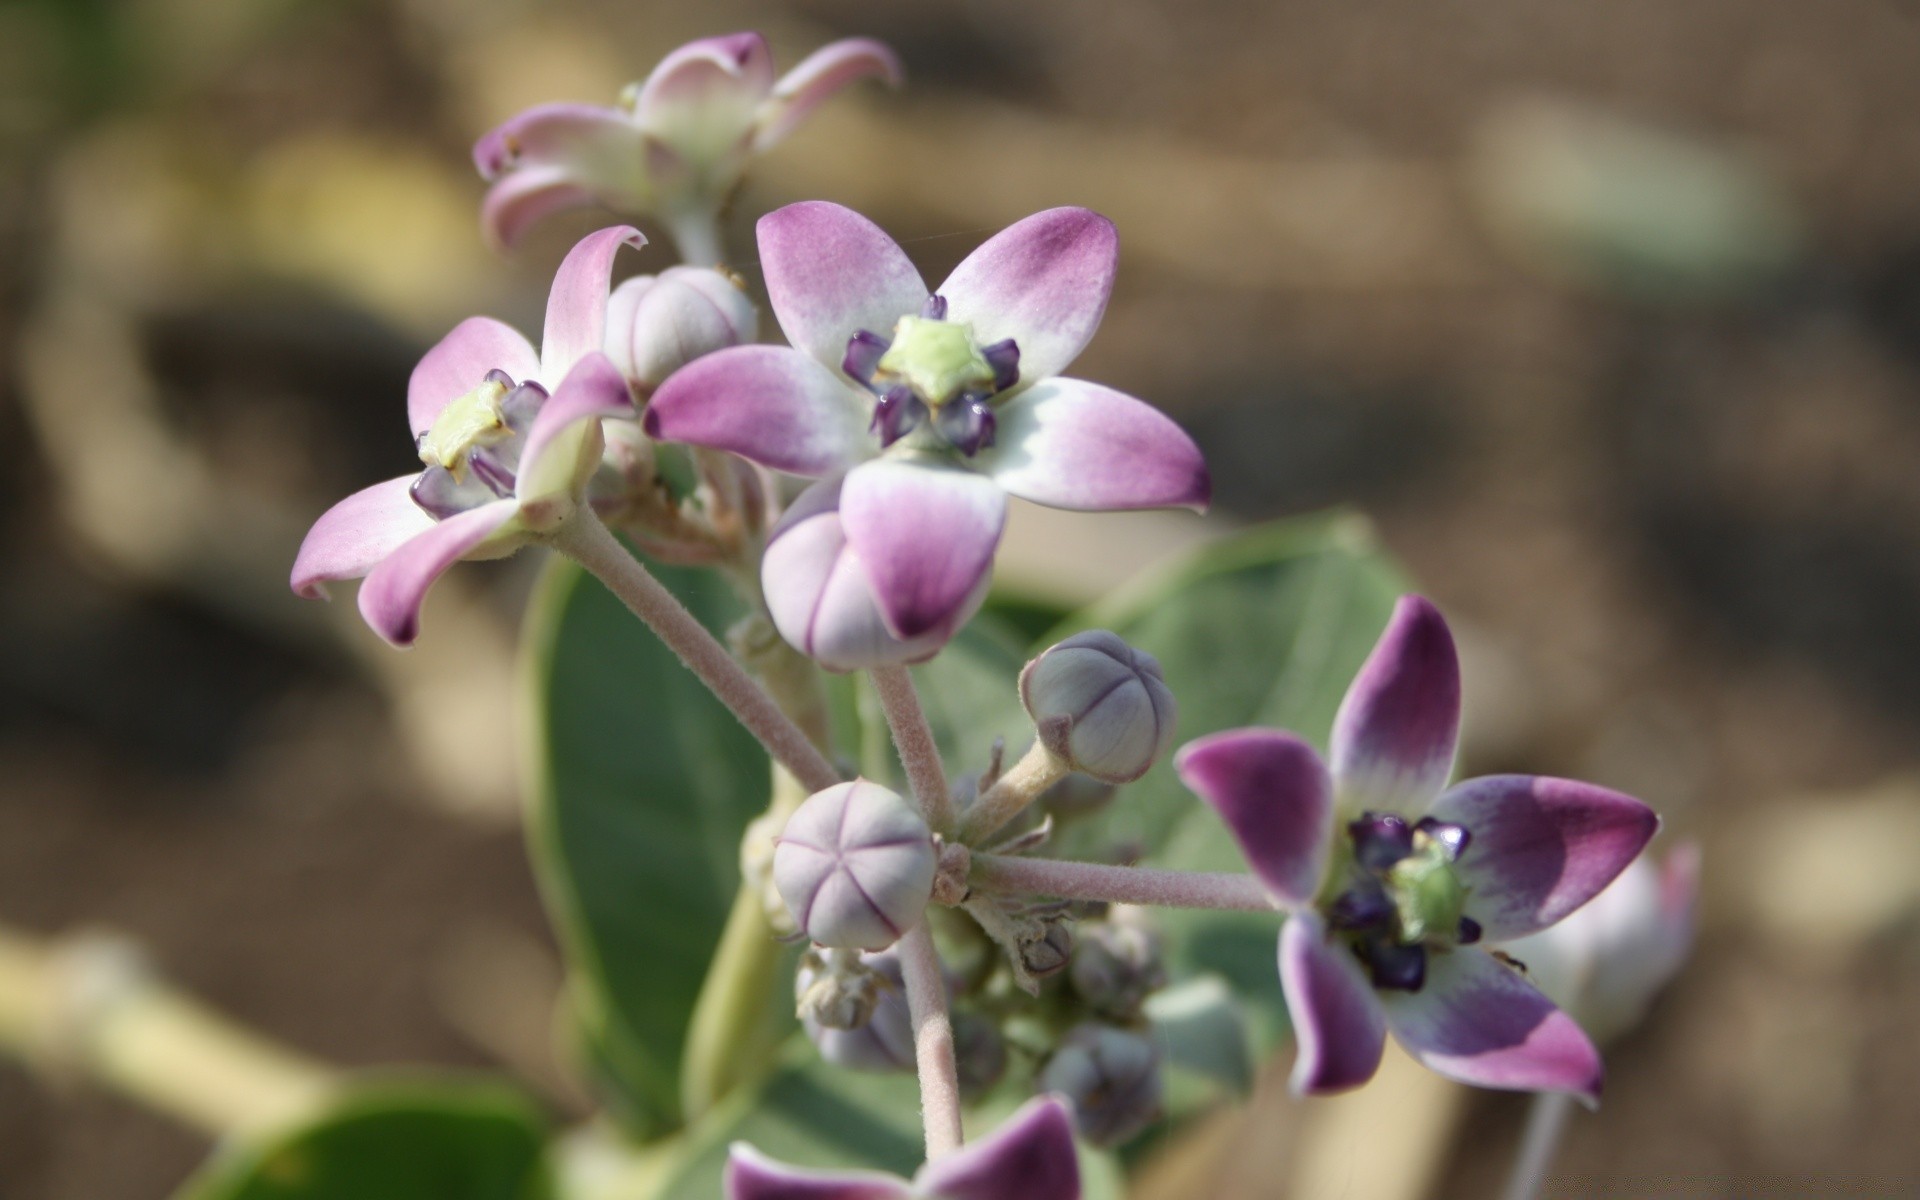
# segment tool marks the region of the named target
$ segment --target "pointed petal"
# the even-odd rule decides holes
[[[413,502],[408,492],[418,475],[407,475],[367,487],[341,500],[320,517],[310,529],[297,553],[290,580],[293,592],[307,598],[326,598],[326,581],[363,577],[397,548],[433,525],[433,519]]]
[[[815,477],[857,462],[875,447],[866,429],[872,412],[871,398],[807,355],[786,347],[742,346],[699,357],[667,378],[648,402],[642,420],[649,437],[728,450],[773,469]]]
[[[483,238],[491,249],[501,252],[511,249],[527,228],[550,214],[600,203],[594,193],[575,181],[575,177],[562,167],[542,166],[516,170],[496,181],[487,191],[481,206],[480,221]]]
[[[948,623],[989,574],[1006,515],[1005,493],[989,479],[964,469],[896,459],[881,459],[858,466],[846,476],[841,499],[841,517],[849,544],[860,557],[888,627],[897,637],[912,638]]]
[[[1029,1100],[992,1134],[924,1167],[915,1180],[915,1192],[940,1200],[1078,1200],[1081,1190],[1071,1115],[1059,1099],[1050,1095]]]
[[[1460,719],[1460,672],[1453,638],[1440,612],[1422,596],[1402,596],[1385,631],[1347,692],[1335,720],[1330,743],[1330,762],[1342,811],[1380,811],[1415,817],[1443,789],[1452,770]]]
[[[863,329],[889,338],[901,316],[918,313],[928,294],[919,273],[898,245],[873,222],[845,207],[819,200],[791,204],[762,217],[757,226],[761,262],[772,308],[789,343],[838,373],[852,336]]]
[[[1454,868],[1468,891],[1466,915],[1481,923],[1487,941],[1496,942],[1527,935],[1552,925],[1594,897],[1639,855],[1658,828],[1658,817],[1648,806],[1629,796],[1587,783],[1541,776],[1507,775],[1471,779],[1445,792],[1428,811],[1437,820],[1462,825],[1472,836]]]
[[[1296,1095],[1326,1094],[1355,1088],[1369,1081],[1377,1071],[1384,1051],[1385,1013],[1356,957],[1343,945],[1328,941],[1326,926],[1317,913],[1306,911],[1290,915],[1282,929],[1279,946],[1280,975],[1298,1050],[1289,1084]]]
[[[672,51],[655,67],[642,87],[635,106],[637,117],[648,129],[664,133],[676,130],[686,122],[715,120],[738,112],[740,130],[745,129],[755,106],[774,88],[771,52],[759,33],[744,32],[695,40]]]
[[[537,375],[540,358],[521,333],[490,317],[471,317],[463,321],[425,353],[411,374],[408,391],[408,417],[415,439],[426,432],[448,403],[481,385],[490,370],[504,370],[517,384]]]
[[[742,1141],[731,1145],[724,1183],[727,1200],[908,1200],[911,1194],[906,1182],[894,1176],[872,1171],[828,1171],[797,1168],[773,1160]]]
[[[1508,1090],[1569,1092],[1593,1102],[1598,1100],[1604,1071],[1597,1050],[1575,1022],[1516,972],[1477,947],[1464,946],[1429,955],[1425,984],[1418,992],[1379,992],[1391,1031],[1406,1049],[1436,1073],[1466,1084]]]
[[[429,586],[454,562],[467,556],[499,532],[517,514],[518,501],[500,500],[441,521],[395,549],[368,574],[359,592],[358,603],[362,615],[379,635],[396,646],[407,646],[417,637],[419,610]]]
[[[977,343],[985,346],[1010,337],[1018,344],[1020,381],[1029,384],[1064,371],[1090,340],[1105,311],[1117,268],[1118,236],[1111,221],[1085,208],[1065,207],[1034,214],[1000,232],[963,260],[937,291],[948,301],[948,319],[971,323]]]
[[[1323,875],[1332,833],[1332,792],[1327,770],[1311,747],[1294,735],[1275,730],[1250,728],[1221,732],[1187,743],[1175,757],[1175,769],[1187,786],[1216,810],[1234,835],[1253,870],[1277,901],[1292,908],[1310,902]]]
[[[598,418],[634,416],[631,396],[623,375],[603,353],[595,352],[581,358],[535,415],[521,454],[516,493],[523,502],[572,493],[599,462]]]
[[[603,182],[631,170],[640,158],[641,133],[625,112],[617,108],[571,103],[537,105],[518,114],[481,137],[473,147],[472,158],[481,177],[492,182],[511,170],[557,166],[581,184]]]
[[[1077,379],[1051,378],[1028,388],[997,410],[996,445],[979,453],[973,464],[1014,496],[1058,508],[1094,511],[1184,506],[1203,512],[1211,499],[1210,475],[1197,446],[1177,424],[1151,406],[1122,393]]]
[[[541,348],[541,379],[551,385],[567,374],[583,355],[603,349],[613,260],[621,246],[643,247],[647,240],[632,226],[618,225],[590,233],[572,248],[559,266],[550,291]]]
[[[839,40],[817,50],[780,78],[770,98],[761,106],[755,148],[763,151],[788,136],[818,105],[838,91],[863,78],[880,78],[896,89],[904,82],[904,72],[898,57],[887,45],[872,39],[854,38]]]

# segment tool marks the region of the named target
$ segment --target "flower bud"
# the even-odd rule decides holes
[[[829,950],[823,955],[813,951],[803,957],[795,982],[798,1011],[803,1027],[826,1061],[846,1069],[873,1072],[910,1071],[915,1065],[914,1041],[901,968],[893,952],[851,954]],[[832,1018],[858,1016],[857,1024],[842,1027],[831,1023]]]
[[[1078,939],[1069,968],[1069,979],[1075,993],[1090,1007],[1111,1017],[1130,1018],[1138,1014],[1147,997],[1167,984],[1159,936],[1140,918],[1124,909],[1117,909],[1109,920],[1084,923],[1078,931]]]
[[[959,1086],[963,1099],[971,1101],[983,1096],[993,1088],[1004,1075],[1008,1060],[1006,1041],[995,1022],[975,1013],[961,1011],[952,1015]]]
[[[680,367],[705,354],[756,340],[759,314],[741,284],[714,268],[675,266],[657,275],[629,278],[614,289],[608,299],[605,350],[617,368],[644,396]]]
[[[815,793],[792,815],[776,846],[773,867],[775,883],[799,927],[813,942],[832,947],[879,950],[891,944],[920,919],[931,893],[937,860],[931,834],[922,816],[898,794],[866,780],[855,780]]]
[[[1060,1093],[1072,1108],[1077,1129],[1090,1142],[1102,1146],[1113,1146],[1137,1134],[1160,1115],[1164,1083],[1158,1050],[1148,1037],[1110,1025],[1086,1023],[1071,1030],[1035,1080],[1038,1090]]]
[[[1022,930],[1018,946],[1020,964],[1028,974],[1035,978],[1043,978],[1064,969],[1070,960],[1074,944],[1073,930],[1069,921],[1062,916],[1050,916],[1034,920]]]
[[[1068,761],[1074,769],[1103,782],[1118,784],[1137,780],[1170,746],[1175,730],[1175,703],[1156,660],[1107,631],[1090,631],[1065,639],[1026,665],[1019,680],[1022,699],[1048,748]]]

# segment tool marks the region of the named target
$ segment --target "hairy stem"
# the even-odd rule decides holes
[[[976,887],[993,892],[1168,907],[1260,912],[1272,911],[1275,906],[1260,881],[1250,874],[1192,872],[975,853],[970,878]]]
[[[952,803],[945,773],[933,735],[921,705],[909,671],[905,666],[874,667],[870,673],[913,792],[928,823],[936,832],[947,833],[953,829]]]
[[[592,573],[646,623],[764,745],[770,754],[812,793],[839,783],[840,775],[809,738],[671,592],[619,543],[590,510],[583,507],[551,536],[552,545]]]
[[[1556,1154],[1574,1104],[1574,1097],[1564,1093],[1537,1093],[1532,1099],[1520,1149],[1504,1194],[1505,1200],[1532,1200],[1540,1194]]]
[[[683,263],[692,266],[712,267],[720,264],[725,256],[717,212],[706,209],[690,209],[665,216],[664,222]]]
[[[960,840],[972,845],[978,844],[1032,804],[1040,794],[1070,773],[1070,765],[1036,738],[1029,751],[968,807],[962,820]]]
[[[913,1030],[927,1157],[930,1161],[959,1148],[963,1141],[960,1097],[953,1031],[947,1004],[943,969],[928,924],[923,920],[902,937],[897,946]]]

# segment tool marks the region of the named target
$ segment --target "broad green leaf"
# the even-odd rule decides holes
[[[567,562],[549,565],[529,614],[526,644],[531,722],[529,839],[536,871],[571,964],[573,996],[598,1079],[614,1087],[613,1108],[634,1133],[653,1136],[678,1125],[680,1064],[691,1013],[737,887],[740,840],[747,822],[767,805],[771,767],[759,745],[653,635],[595,580]],[[723,580],[711,572],[656,567],[656,573],[709,628],[719,633],[739,609]]]
[[[222,1149],[175,1193],[175,1200],[544,1200],[552,1194],[544,1157],[545,1123],[536,1109],[516,1091],[497,1085],[399,1081],[357,1085],[312,1119],[263,1140],[237,1142]]]

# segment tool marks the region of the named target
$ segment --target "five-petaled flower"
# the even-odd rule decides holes
[[[480,174],[493,183],[482,206],[482,231],[497,245],[511,245],[530,224],[555,211],[598,204],[623,214],[655,216],[674,232],[689,258],[713,257],[689,241],[723,204],[753,157],[783,139],[823,100],[862,77],[879,77],[898,87],[903,71],[889,48],[870,39],[848,39],[824,46],[776,81],[768,46],[760,34],[748,32],[694,41],[671,52],[643,83],[630,85],[616,108],[566,102],[541,105],[520,113],[479,139],[472,154]]]
[[[427,589],[455,560],[506,555],[533,537],[551,532],[575,512],[602,451],[601,417],[634,413],[625,378],[602,351],[612,261],[621,245],[642,246],[645,240],[632,227],[616,226],[586,236],[565,257],[554,278],[539,352],[513,328],[487,317],[469,317],[426,353],[411,375],[407,411],[424,470],[373,485],[342,500],[321,516],[306,536],[292,569],[291,586],[301,596],[322,597],[325,581],[366,576],[358,595],[360,611],[375,631],[395,645],[409,644],[417,634],[419,610]]]
[[[1078,1200],[1081,1192],[1071,1119],[1060,1100],[1044,1095],[1026,1104],[993,1134],[923,1167],[912,1182],[882,1172],[808,1170],[775,1162],[742,1142],[733,1145],[726,1173],[727,1200]]]
[[[920,660],[935,652],[984,593],[1010,495],[1078,511],[1207,505],[1211,484],[1198,448],[1175,423],[1142,401],[1093,383],[1059,376],[1089,341],[1106,308],[1117,263],[1117,236],[1109,220],[1082,208],[1058,208],[1027,217],[981,245],[931,294],[905,252],[869,220],[837,204],[805,201],[768,214],[758,224],[759,249],[771,304],[791,347],[742,346],[702,357],[671,376],[650,400],[643,419],[652,436],[729,450],[775,470],[819,478],[774,535],[762,576],[776,624],[791,643],[833,667]],[[781,546],[803,520],[810,531],[804,555]]]
[[[1600,892],[1641,852],[1659,824],[1654,812],[1633,798],[1586,783],[1520,774],[1475,778],[1447,788],[1456,748],[1460,710],[1459,666],[1452,637],[1440,613],[1423,598],[1406,596],[1338,711],[1331,741],[1331,769],[1299,738],[1276,730],[1246,729],[1212,735],[1185,746],[1175,761],[1183,780],[1222,815],[1277,906],[1288,912],[1280,937],[1280,974],[1299,1049],[1292,1080],[1296,1092],[1323,1093],[1358,1086],[1375,1074],[1389,1027],[1407,1051],[1444,1076],[1480,1086],[1598,1096],[1603,1073],[1596,1049],[1581,1028],[1526,979],[1516,961],[1486,947],[1549,928]]]

